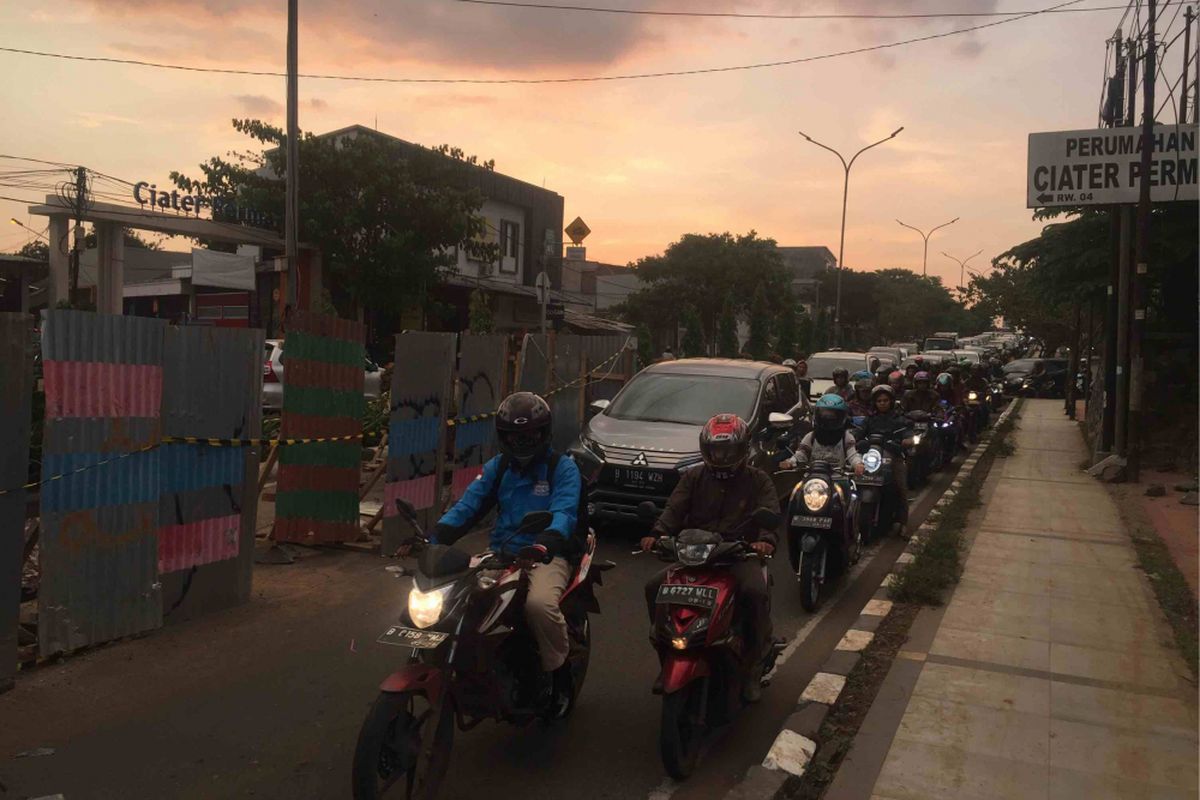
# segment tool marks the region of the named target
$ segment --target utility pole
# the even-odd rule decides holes
[[[844,186],[839,248],[835,284],[836,290],[834,326],[834,346],[841,347],[840,303],[841,297],[841,281],[844,264],[843,258],[844,250],[845,228],[848,198],[848,184],[850,171],[856,159],[866,151],[886,142],[898,135],[904,129],[902,125],[886,137],[862,148],[848,161],[836,150],[813,139],[800,130],[799,134],[809,142],[836,155],[844,166]]]
[[[298,118],[298,0],[288,0],[287,41],[287,70],[286,149],[285,254],[287,265],[287,275],[290,291],[297,293],[295,307],[299,305],[298,214],[298,149],[299,141]],[[287,296],[281,296],[281,302],[287,304]]]
[[[70,257],[68,303],[73,305],[78,288],[81,257],[82,252],[85,247],[85,234],[82,223],[82,216],[87,205],[87,169],[82,166],[77,166],[75,172],[74,197],[72,202],[75,223],[74,228],[74,242]]]
[[[1185,11],[1184,45],[1182,74],[1180,79],[1181,89],[1179,101],[1179,121],[1185,124],[1187,117],[1188,91],[1188,69],[1191,56],[1191,31],[1194,19],[1193,8],[1189,5]]]
[[[902,226],[915,231],[922,236],[924,242],[923,263],[922,277],[927,277],[927,265],[928,243],[929,239],[935,231],[948,226],[959,220],[959,216],[949,221],[933,228],[927,233],[913,226],[907,224],[897,219],[896,221]]]
[[[1114,446],[1114,427],[1116,411],[1117,348],[1121,246],[1121,209],[1119,205],[1109,206],[1110,230],[1110,249],[1111,257],[1106,301],[1104,357],[1105,361],[1104,384],[1104,406],[1099,451],[1111,452]],[[1114,75],[1109,79],[1109,89],[1105,120],[1109,127],[1119,127],[1123,120],[1125,64],[1127,53],[1122,48],[1121,30],[1117,29],[1111,41],[1115,51]]]
[[[1129,313],[1131,305],[1131,264],[1133,225],[1132,207],[1124,203],[1120,210],[1118,296],[1116,363],[1114,434],[1114,448],[1119,457],[1126,458],[1129,452],[1128,441],[1130,379],[1130,360],[1129,356],[1130,336]],[[1127,85],[1127,106],[1125,124],[1129,127],[1133,127],[1136,113],[1137,51],[1137,38],[1131,38],[1126,41]]]
[[[961,294],[964,290],[964,281],[966,266],[971,260],[981,254],[981,249],[965,259],[959,259],[943,251],[942,255],[959,264],[960,268],[960,279],[958,287]]]
[[[1139,478],[1141,441],[1144,436],[1142,413],[1142,397],[1144,389],[1144,355],[1143,350],[1146,316],[1150,226],[1151,222],[1151,187],[1150,174],[1153,152],[1154,103],[1156,74],[1156,0],[1147,0],[1148,12],[1146,61],[1143,71],[1143,109],[1140,174],[1140,185],[1135,244],[1136,271],[1132,281],[1133,311],[1130,334],[1130,377],[1129,430],[1130,444],[1127,462],[1127,479],[1136,482]]]

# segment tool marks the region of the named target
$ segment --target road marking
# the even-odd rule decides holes
[[[784,728],[778,735],[762,764],[765,768],[773,770],[781,770],[795,776],[802,775],[807,764],[815,752],[816,746],[815,742],[789,729]]]
[[[843,651],[860,652],[872,641],[874,633],[855,629],[849,629],[835,647],[835,650]]]
[[[884,600],[872,599],[864,607],[861,614],[875,616],[885,616],[891,611],[893,604],[891,600]]]
[[[830,673],[818,672],[814,676],[805,689],[800,697],[801,701],[811,701],[823,703],[830,706],[835,704],[845,683],[847,677]]]
[[[906,564],[911,563],[914,559],[914,555],[909,552],[902,552],[897,558],[897,564]]]

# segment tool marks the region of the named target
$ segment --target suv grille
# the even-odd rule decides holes
[[[650,449],[623,447],[605,444],[602,447],[606,461],[611,464],[626,465],[632,465],[635,460],[641,461],[639,455],[644,454],[645,462],[637,465],[660,469],[673,469],[681,462],[689,463],[699,461],[700,457],[699,451],[685,452],[678,452],[658,451]]]

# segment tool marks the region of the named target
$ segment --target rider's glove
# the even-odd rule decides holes
[[[544,531],[535,538],[534,546],[541,548],[544,552],[544,562],[548,563],[560,554],[564,541],[562,535],[554,531]]]
[[[527,561],[533,563],[549,563],[552,559],[548,552],[547,548],[539,544],[535,544],[521,548],[517,555],[518,561]]]

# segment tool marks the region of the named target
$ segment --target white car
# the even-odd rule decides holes
[[[810,397],[814,399],[820,397],[833,383],[833,371],[838,368],[845,368],[849,375],[869,368],[870,357],[867,353],[847,351],[827,351],[815,353],[807,359],[808,368],[807,377],[811,380]]]
[[[284,339],[269,339],[265,341],[262,404],[265,410],[281,410],[283,401],[284,369],[282,356],[284,347]],[[367,357],[364,362],[364,396],[369,399],[379,398],[381,391],[381,368]]]

